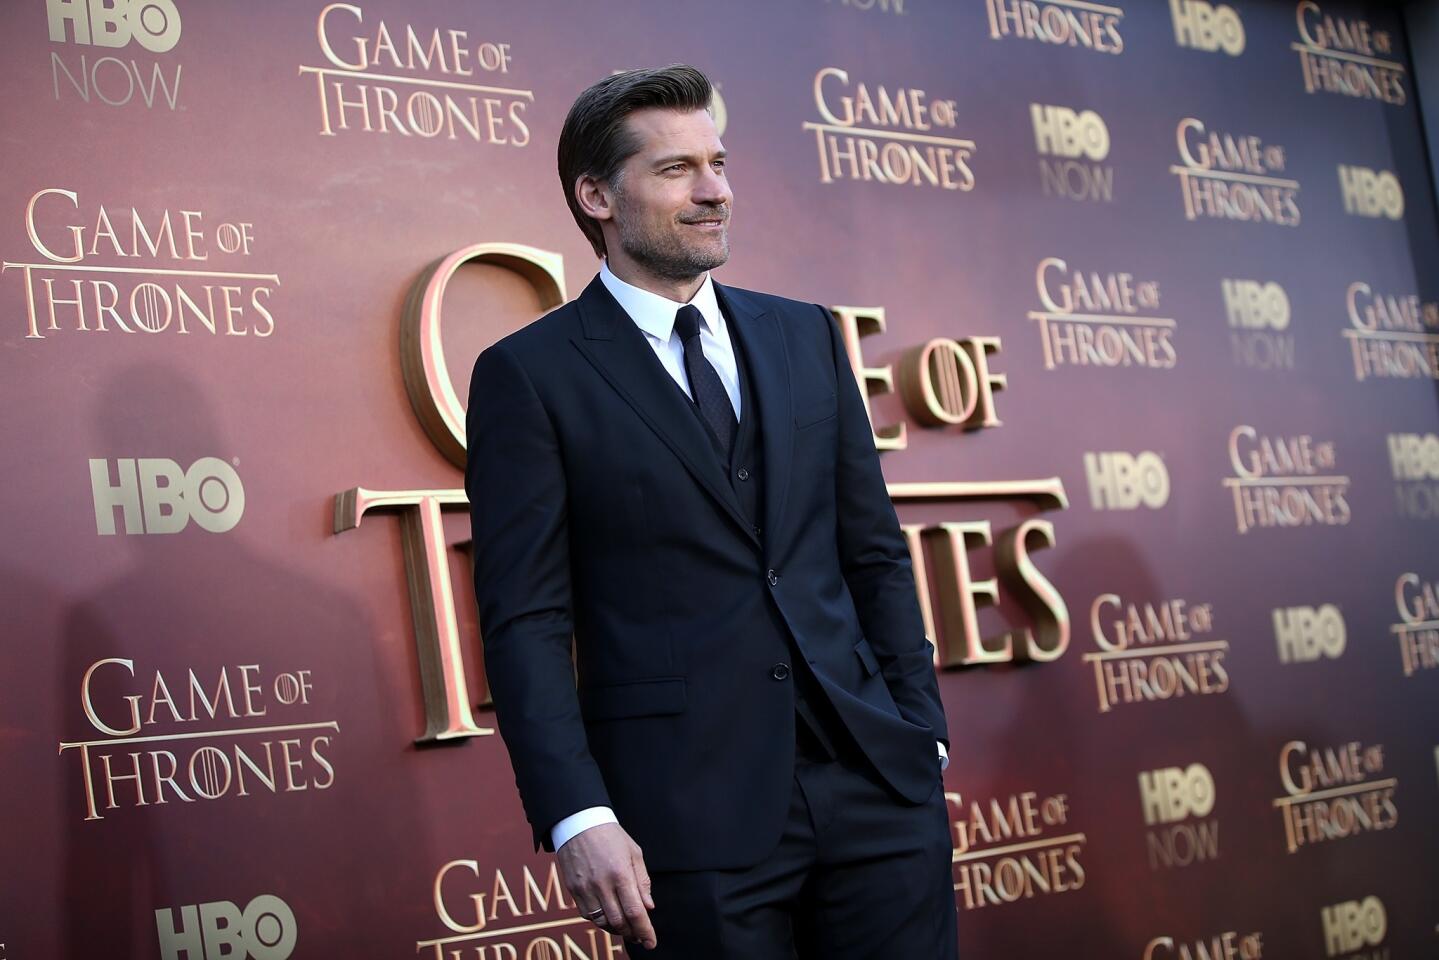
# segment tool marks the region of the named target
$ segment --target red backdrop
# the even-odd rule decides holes
[[[5,633],[0,711],[0,958],[390,956],[531,960],[618,955],[556,892],[550,857],[535,855],[485,698],[459,469],[444,425],[479,350],[563,295],[578,293],[596,269],[552,173],[555,139],[573,95],[610,70],[688,60],[713,76],[737,201],[727,282],[829,304],[848,328],[898,509],[923,573],[949,715],[961,953],[971,956],[1416,957],[1434,955],[1439,653],[1436,226],[1402,28],[1380,3],[797,0],[789,3],[239,2],[37,0],[1,10],[0,346],[6,395]],[[501,244],[504,255],[430,269],[477,244]]]

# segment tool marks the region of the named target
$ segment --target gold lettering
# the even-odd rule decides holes
[[[417,742],[429,742],[492,734],[494,729],[478,727],[473,719],[465,674],[448,557],[441,516],[442,507],[467,505],[464,490],[373,491],[356,487],[337,496],[335,504],[335,533],[357,528],[366,512],[376,509],[400,509],[402,541],[428,728]]]
[[[465,465],[465,409],[454,388],[441,347],[441,305],[447,284],[459,268],[468,263],[488,263],[510,269],[531,283],[540,297],[542,310],[550,310],[566,302],[562,255],[532,247],[508,243],[478,243],[452,253],[425,270],[417,280],[405,305],[401,331],[401,357],[402,375],[412,406],[424,430],[443,455],[462,470]]]
[[[880,388],[872,392],[881,393],[894,392],[895,386],[892,364],[879,367],[865,367],[861,350],[860,337],[884,331],[886,326],[884,307],[860,307],[832,306],[830,310],[839,323],[843,344],[850,361],[854,375],[860,386],[860,394],[871,428],[876,448],[880,450],[899,450],[907,447],[906,423],[901,423],[880,427],[874,426],[874,418],[870,403],[871,384],[877,384]]]

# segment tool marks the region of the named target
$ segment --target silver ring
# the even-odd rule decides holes
[[[597,922],[605,916],[604,908],[596,908],[596,909],[583,915],[592,922]]]

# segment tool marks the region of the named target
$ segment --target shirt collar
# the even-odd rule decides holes
[[[607,259],[602,259],[599,274],[602,283],[633,321],[645,334],[667,343],[671,337],[677,311],[685,305],[623,281],[610,270]],[[689,303],[700,311],[706,327],[712,335],[717,335],[723,328],[724,323],[710,274],[706,273],[703,283]]]

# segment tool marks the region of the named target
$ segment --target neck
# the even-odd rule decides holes
[[[631,285],[678,303],[688,303],[702,286],[707,274],[703,273],[695,277],[679,279],[658,276],[627,256],[607,256],[610,271],[619,279]]]

